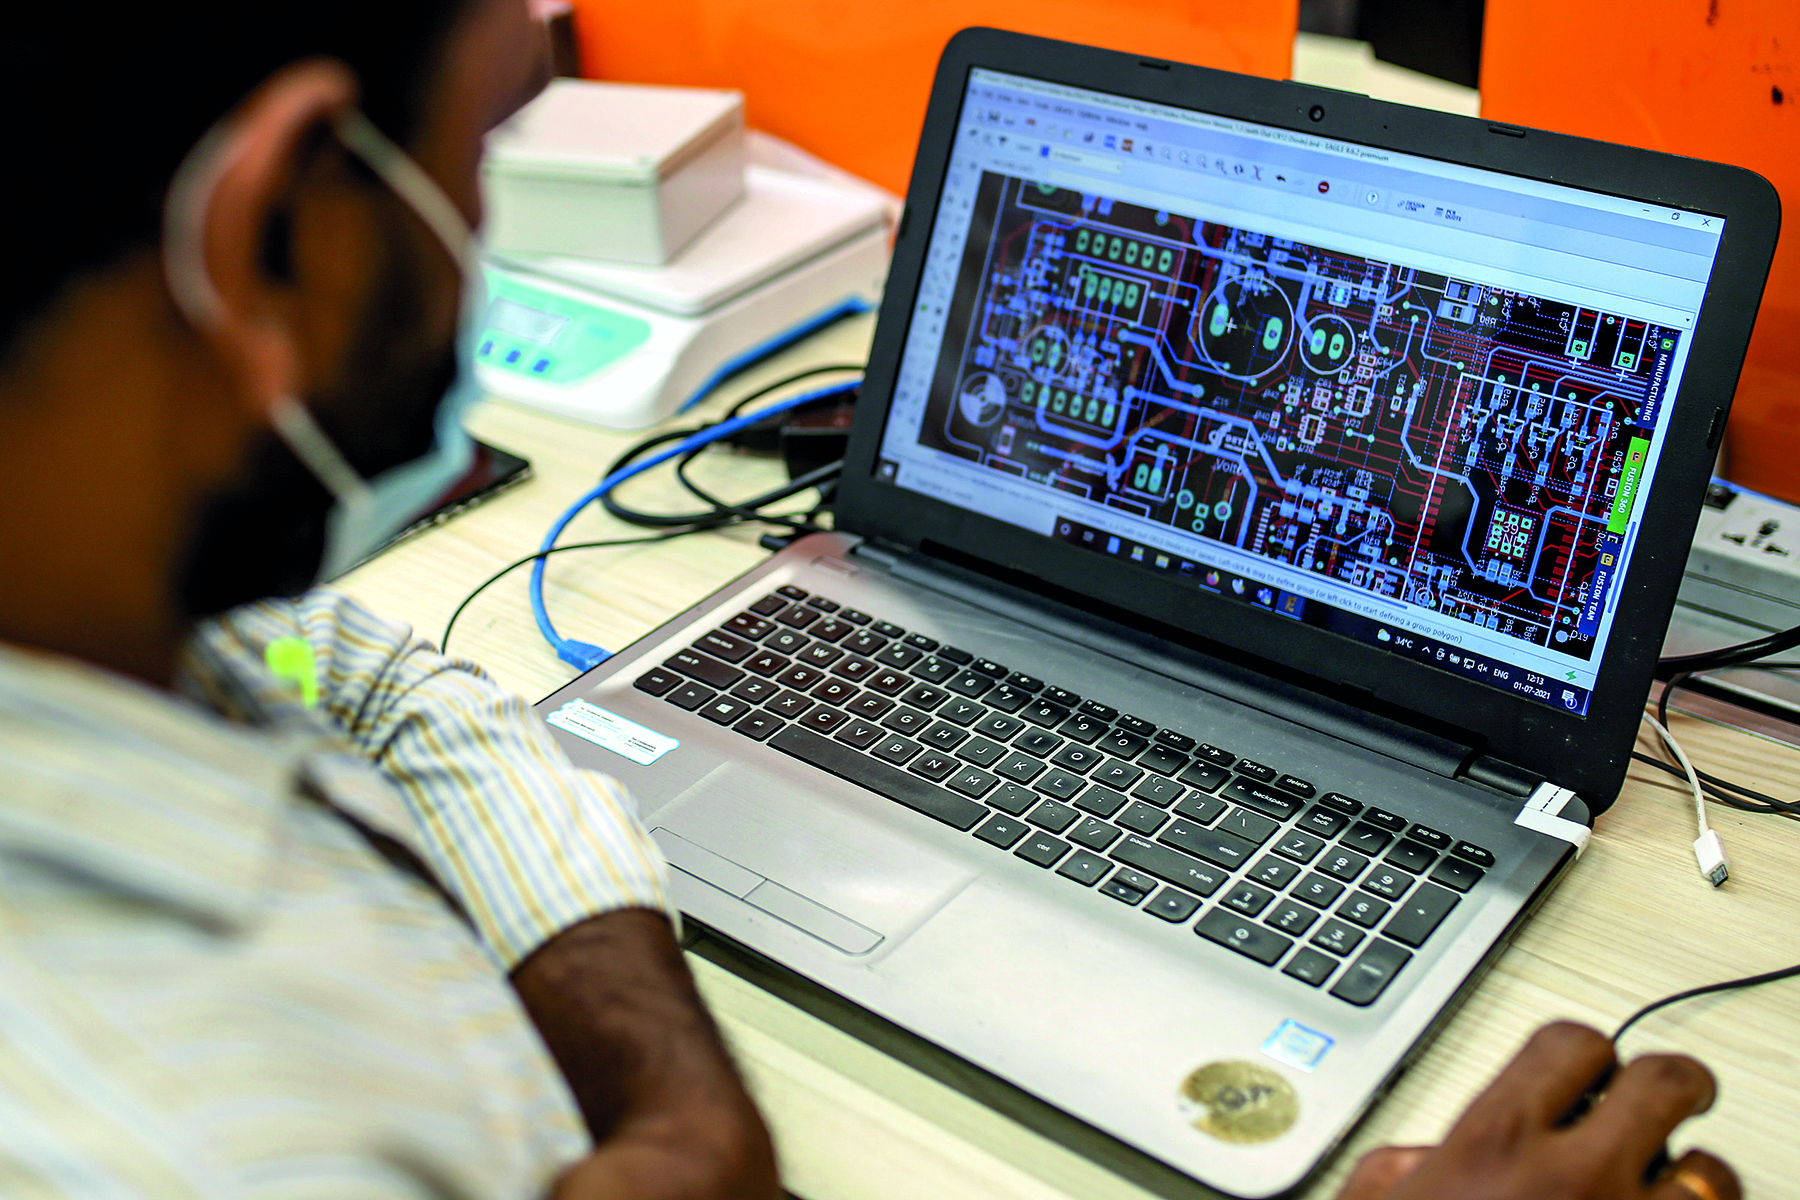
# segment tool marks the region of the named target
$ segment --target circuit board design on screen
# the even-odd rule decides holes
[[[1590,656],[1681,331],[1638,319],[988,172],[980,186],[953,309],[967,324],[948,331],[920,436],[923,444],[1004,473],[1349,585],[1585,659]]]

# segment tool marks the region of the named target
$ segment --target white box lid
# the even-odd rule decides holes
[[[743,128],[743,96],[734,91],[612,83],[558,77],[536,99],[488,135],[484,169],[493,173],[654,185],[717,140]]]

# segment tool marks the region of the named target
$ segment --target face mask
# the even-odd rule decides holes
[[[352,568],[425,511],[470,469],[474,448],[461,422],[466,412],[482,396],[474,375],[474,348],[486,307],[482,274],[473,260],[475,240],[464,218],[432,178],[360,113],[348,113],[334,121],[335,135],[402,199],[438,237],[462,274],[462,314],[456,348],[457,375],[436,409],[433,444],[423,455],[364,480],[296,396],[276,397],[269,410],[274,431],[333,498],[324,551],[316,578],[329,579]],[[211,192],[227,163],[221,157],[224,130],[216,129],[203,138],[180,167],[170,189],[164,236],[164,271],[177,304],[198,328],[216,325],[222,303],[207,274],[200,245],[205,213]]]

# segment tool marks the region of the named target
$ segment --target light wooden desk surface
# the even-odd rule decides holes
[[[1699,879],[1689,848],[1695,828],[1690,797],[1672,778],[1638,766],[1617,806],[1602,819],[1585,855],[1434,1043],[1307,1195],[1329,1198],[1358,1153],[1379,1144],[1433,1142],[1536,1025],[1565,1016],[1608,1029],[1646,1001],[1690,986],[1800,962],[1800,823],[1713,807],[1711,817],[1734,858],[1732,879],[1716,892]],[[1150,1193],[704,960],[693,958],[695,970],[777,1135],[787,1186],[806,1200],[1144,1198]],[[537,476],[527,484],[381,557],[343,581],[349,592],[436,640],[456,602],[495,569],[535,550],[550,523],[638,436],[609,433],[491,402],[471,416],[474,433],[531,458]],[[1753,1196],[1789,1195],[1800,1175],[1800,1143],[1791,1130],[1800,1109],[1800,980],[1688,1003],[1651,1018],[1627,1038],[1627,1054],[1673,1047],[1711,1064],[1722,1086],[1719,1106],[1679,1134],[1678,1145],[1701,1144],[1734,1162]],[[567,553],[551,559],[547,603],[562,632],[616,650],[764,558],[754,529],[740,528],[659,545]],[[535,701],[574,675],[541,640],[529,615],[523,567],[479,597],[458,623],[450,648],[483,663],[502,683]],[[1800,755],[1765,742],[1678,716],[1675,730],[1701,767],[1791,798],[1800,775]],[[758,383],[822,361],[862,361],[872,323],[867,317],[838,326],[728,386],[701,411],[711,414]],[[780,464],[711,450],[695,474],[734,496],[748,495],[780,478]],[[689,511],[694,502],[661,470],[620,490],[634,506]],[[596,507],[573,523],[564,541],[644,533],[616,523]]]

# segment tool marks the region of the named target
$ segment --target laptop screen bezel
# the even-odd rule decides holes
[[[1779,203],[1771,186],[1752,171],[1378,101],[1368,97],[1179,64],[989,29],[969,29],[954,36],[940,59],[838,493],[838,527],[911,550],[943,550],[1158,623],[1293,676],[1314,678],[1323,693],[1368,697],[1391,713],[1416,714],[1422,726],[1458,729],[1472,748],[1577,791],[1595,812],[1612,803],[1621,785],[1757,306],[1779,224]],[[875,478],[876,462],[971,70],[981,68],[1244,120],[1722,217],[1727,220],[1670,417],[1668,443],[1650,483],[1637,545],[1619,590],[1617,613],[1585,717],[1565,712],[1267,611],[1207,594],[1186,581],[1165,578]]]

